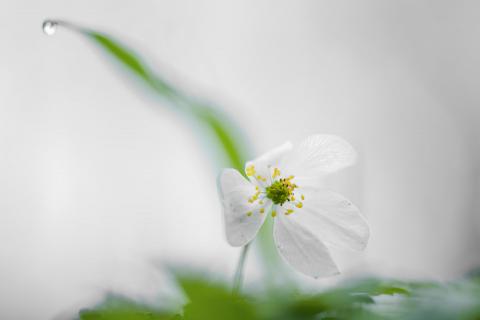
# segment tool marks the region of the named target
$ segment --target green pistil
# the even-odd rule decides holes
[[[273,182],[270,186],[266,188],[266,194],[267,198],[271,199],[274,204],[279,205],[283,205],[287,200],[288,202],[293,190],[291,183],[290,185],[289,181],[288,181],[281,179],[281,180]]]

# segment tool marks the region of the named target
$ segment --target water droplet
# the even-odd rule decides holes
[[[53,21],[47,20],[45,22],[44,20],[42,27],[43,31],[45,34],[50,36],[55,34],[57,27],[58,23]]]

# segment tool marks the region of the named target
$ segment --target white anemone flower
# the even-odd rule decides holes
[[[269,214],[274,218],[273,236],[280,255],[295,269],[302,273],[315,278],[339,274],[339,269],[330,255],[329,248],[333,246],[347,247],[356,250],[364,250],[369,237],[369,227],[359,210],[346,198],[321,186],[322,177],[351,165],[356,161],[356,151],[345,141],[339,137],[331,135],[311,135],[296,147],[288,142],[253,160],[246,163],[245,170],[247,179],[235,169],[223,169],[218,178],[218,187],[224,214],[227,240],[231,246],[244,246],[254,239]]]

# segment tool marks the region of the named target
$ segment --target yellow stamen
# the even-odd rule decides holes
[[[260,213],[264,213],[265,209],[263,208],[261,208],[260,211]]]
[[[258,175],[257,174],[256,179],[264,182],[266,181],[266,178],[260,175]]]
[[[293,213],[295,211],[292,209],[287,209],[287,212],[286,210],[285,215],[289,215]]]
[[[302,208],[303,207],[303,203],[302,202],[298,202],[296,205],[297,208]]]
[[[303,194],[301,196],[301,200],[305,200],[305,198]]]
[[[247,166],[246,171],[247,176],[254,176],[256,172],[255,173],[255,169],[254,165],[249,165],[251,166]]]
[[[273,175],[272,173],[272,178],[276,178],[276,177],[280,176],[281,173],[279,169],[278,168],[274,168]]]
[[[272,210],[271,216],[274,217],[276,217],[277,214],[275,210]]]
[[[248,197],[248,202],[251,203],[256,202],[254,201],[258,200],[259,195],[260,197],[261,192],[258,188],[257,191],[254,195],[249,198]]]
[[[252,217],[253,212],[251,211],[247,212],[246,215],[250,217],[251,215]]]

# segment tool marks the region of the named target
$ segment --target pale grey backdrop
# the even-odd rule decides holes
[[[0,0],[0,294],[0,316],[6,319],[48,319],[65,315],[97,301],[105,290],[114,290],[137,298],[153,299],[168,288],[164,274],[156,270],[152,263],[171,261],[202,267],[227,277],[233,272],[238,252],[225,243],[215,187],[215,169],[183,119],[142,96],[85,40],[61,29],[54,38],[43,35],[40,26],[45,17],[62,18],[111,32],[132,44],[156,66],[192,90],[215,99],[244,126],[259,153],[288,139],[296,141],[313,132],[339,134],[351,142],[361,154],[359,164],[328,181],[333,187],[350,197],[362,210],[371,224],[372,239],[365,254],[336,253],[346,277],[364,272],[387,276],[449,280],[479,264],[480,198],[479,154],[480,118],[478,83],[480,72],[480,3],[475,1],[196,1],[117,1],[28,1]],[[253,257],[248,266],[247,282],[258,277],[258,264]],[[298,276],[308,287],[328,285],[338,279],[314,282]]]

